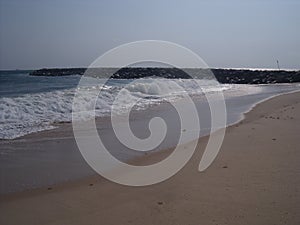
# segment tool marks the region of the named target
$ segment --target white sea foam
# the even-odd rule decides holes
[[[11,139],[25,135],[34,132],[54,128],[53,122],[72,121],[72,106],[75,89],[67,89],[41,93],[29,94],[17,97],[4,97],[0,98],[0,139]],[[136,106],[136,110],[143,110],[153,104],[158,104],[164,100],[173,101],[180,98],[181,94],[178,90],[178,84],[182,87],[190,94],[202,94],[203,91],[208,92],[230,89],[233,85],[218,85],[217,81],[209,80],[199,80],[196,82],[193,80],[184,80],[178,79],[174,80],[158,79],[140,79],[128,84],[120,82],[118,84],[106,85],[102,88],[95,107],[95,114],[97,117],[108,115],[114,100],[118,92],[122,89],[123,100],[122,104],[117,107],[117,112],[121,114],[129,103],[137,99],[141,99]],[[84,95],[80,96],[82,110],[89,112],[94,111],[94,105],[90,98],[101,90],[99,86],[84,86]]]

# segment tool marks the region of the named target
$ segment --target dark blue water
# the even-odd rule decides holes
[[[76,88],[82,76],[78,75],[60,76],[32,76],[28,74],[32,71],[0,71],[0,97],[14,97],[21,96],[25,94],[31,94],[49,92],[59,90]],[[107,85],[114,86],[122,86],[129,83],[134,81],[130,79],[124,80],[119,80],[115,79],[107,81]],[[99,79],[93,78],[86,78],[83,84],[88,86],[97,83],[99,83]]]
[[[8,72],[0,71],[0,97],[13,97],[20,96],[26,94],[31,94],[35,93],[48,92],[56,90],[68,89],[76,87],[81,77],[81,76],[77,75],[69,76],[53,77],[39,76],[30,76],[28,71],[12,71]]]

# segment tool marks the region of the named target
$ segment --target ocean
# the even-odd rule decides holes
[[[28,71],[0,72],[0,140],[0,165],[1,177],[0,194],[47,186],[67,181],[78,179],[95,174],[83,159],[78,149],[69,123],[63,123],[72,121],[72,106],[75,92],[82,76],[76,75],[56,77],[36,76],[30,76]],[[206,99],[206,95],[214,96],[221,91],[224,95],[226,106],[226,127],[243,119],[243,115],[258,103],[274,96],[299,90],[300,83],[288,84],[250,85],[240,84],[218,84],[215,80],[201,79],[196,81],[184,79],[165,79],[153,78],[132,80],[126,79],[118,79],[110,80],[100,89],[101,84],[104,80],[93,78],[86,79],[79,88],[92,95],[101,92],[95,106],[95,114],[97,118],[97,129],[105,145],[112,150],[111,154],[123,161],[129,160],[145,153],[135,151],[125,147],[116,137],[109,120],[112,105],[119,92],[122,96],[120,104],[114,106],[117,113],[121,115],[126,111],[132,102],[137,102],[130,117],[130,126],[134,134],[141,138],[149,137],[149,120],[154,117],[159,117],[164,120],[168,129],[166,137],[155,150],[167,149],[176,145],[181,130],[177,112],[169,103],[180,101],[186,92],[192,97],[199,115],[201,131],[197,135],[202,136],[209,134],[211,127],[211,116]],[[94,110],[94,106],[89,95],[85,95],[80,97],[83,109],[89,113]],[[44,135],[38,135],[41,131],[46,131]]]
[[[52,129],[55,129],[55,123],[68,122],[72,120],[72,105],[75,91],[80,80],[81,76],[77,75],[49,77],[45,76],[30,76],[28,71],[2,71],[0,74],[0,139],[14,139],[35,132]],[[246,85],[230,84],[220,84],[214,80],[205,79],[196,81],[187,79],[170,79],[152,78],[132,80],[128,79],[111,79],[100,89],[99,83],[103,84],[101,79],[93,78],[89,78],[84,81],[80,88],[84,88],[93,94],[95,92],[100,93],[95,108],[95,114],[98,118],[110,115],[112,105],[117,94],[122,90],[123,100],[116,110],[120,115],[133,100],[138,102],[133,110],[142,111],[154,105],[157,105],[167,101],[175,101],[181,98],[183,94],[181,89],[178,89],[178,85],[184,89],[189,95],[196,97],[202,96],[206,93],[212,93],[222,91],[227,99],[233,98],[237,96],[256,96],[256,101],[240,106],[235,106],[234,114],[241,116],[250,105],[276,94],[285,93],[299,89],[299,84]],[[82,96],[84,110],[91,111],[94,106],[90,104],[89,96]],[[234,116],[237,118],[229,120],[229,123],[233,123],[239,116]]]

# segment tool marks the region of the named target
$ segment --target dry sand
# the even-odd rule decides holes
[[[165,224],[207,225],[212,224],[260,224],[264,225],[279,224],[300,224],[300,129],[300,92],[277,97],[260,104],[247,114],[243,121],[227,129],[225,139],[220,152],[213,164],[205,171],[201,173],[197,171],[198,165],[208,138],[200,138],[198,148],[195,154],[188,164],[177,174],[168,180],[159,184],[146,187],[130,187],[118,185],[102,179],[98,176],[85,179],[80,181],[61,184],[48,189],[44,188],[1,196],[0,213],[0,224],[103,224],[108,225],[143,224]],[[169,151],[165,151],[139,159],[141,164],[151,162],[167,155]]]

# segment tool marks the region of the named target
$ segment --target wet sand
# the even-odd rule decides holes
[[[99,176],[94,176],[81,180],[38,189],[0,196],[0,224],[7,224],[152,224],[300,224],[300,152],[299,148],[300,140],[300,92],[277,97],[260,104],[247,114],[243,121],[226,129],[225,139],[219,154],[211,166],[205,171],[200,173],[197,169],[205,146],[207,142],[207,137],[200,138],[196,152],[190,161],[179,173],[162,183],[145,187],[131,187],[118,185],[103,179]],[[141,157],[135,164],[147,164],[160,159],[170,154],[168,150]]]

